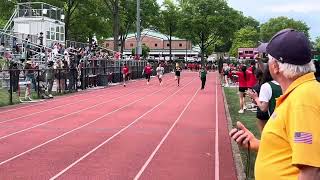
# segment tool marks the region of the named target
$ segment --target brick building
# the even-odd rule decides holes
[[[141,32],[142,44],[144,44],[150,48],[149,56],[152,58],[153,57],[156,59],[164,59],[169,60],[169,36],[160,33],[149,29],[147,29]],[[175,37],[172,37],[172,55],[173,59],[185,59],[186,55],[190,60],[194,57],[198,57],[201,49],[192,45],[191,41],[186,40]],[[130,56],[132,53],[132,48],[136,48],[137,44],[135,34],[133,33],[127,36],[125,43],[124,51],[123,55]],[[109,38],[104,41],[104,46],[109,49],[113,49],[113,38]]]

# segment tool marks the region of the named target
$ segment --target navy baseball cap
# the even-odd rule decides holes
[[[282,63],[286,63],[296,65],[304,65],[310,62],[311,60],[311,45],[308,38],[306,36],[303,32],[300,32],[293,29],[284,29],[275,34],[271,39],[266,48],[266,52],[276,59]]]

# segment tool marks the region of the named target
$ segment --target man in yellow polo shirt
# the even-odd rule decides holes
[[[308,38],[301,32],[296,31],[292,29],[286,29],[277,33],[270,41],[266,50],[269,55],[269,59],[268,63],[270,72],[273,78],[280,84],[284,94],[278,98],[276,108],[265,127],[262,133],[261,140],[256,139],[250,131],[246,129],[244,125],[237,121],[238,127],[230,131],[230,136],[240,145],[244,147],[248,147],[252,150],[258,151],[255,167],[255,176],[256,180],[320,180],[320,84],[315,77],[315,68],[311,58],[311,48]]]

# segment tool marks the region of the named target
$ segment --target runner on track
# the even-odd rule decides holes
[[[180,67],[178,63],[176,64],[175,75],[176,79],[178,83],[178,87],[180,84],[180,79],[181,71],[182,69]]]
[[[122,67],[123,81],[123,86],[126,87],[126,78],[128,78],[129,69],[127,65],[128,64],[124,64],[123,69]]]
[[[158,79],[160,84],[161,86],[162,84],[162,77],[164,73],[164,66],[163,68],[161,64],[160,63],[156,70]]]
[[[151,67],[150,63],[146,63],[148,64],[145,66],[143,73],[144,71],[145,77],[147,80],[147,86],[149,83],[152,71],[152,67]]]

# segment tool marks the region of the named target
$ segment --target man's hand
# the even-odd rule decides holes
[[[250,142],[250,149],[256,151],[258,151],[259,145],[259,140],[255,138],[255,137],[242,123],[238,121],[237,124],[237,128],[232,129],[229,134],[232,139],[237,142],[238,145],[244,148],[248,148]]]
[[[316,180],[320,179],[320,168],[308,166],[301,165],[297,167],[300,169],[299,178],[297,179],[302,180]]]

